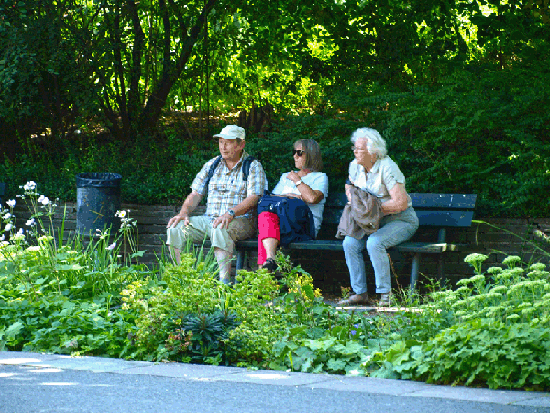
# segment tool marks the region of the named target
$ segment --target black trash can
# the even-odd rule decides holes
[[[81,173],[76,175],[77,199],[77,220],[76,229],[78,234],[83,235],[94,235],[98,229],[102,231],[111,228],[111,235],[120,228],[120,219],[115,217],[115,213],[120,210],[121,204],[121,191],[120,186],[122,175],[115,173]]]

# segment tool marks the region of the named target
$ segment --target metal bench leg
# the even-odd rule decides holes
[[[440,284],[442,287],[445,283],[444,262],[444,258],[443,254],[440,254],[438,261],[438,276],[440,283]]]
[[[241,251],[237,250],[236,255],[236,273],[244,268],[245,256],[245,251]]]
[[[418,279],[418,275],[420,262],[420,253],[415,253],[413,257],[412,263],[411,276],[410,287],[412,293],[415,289],[415,285]]]

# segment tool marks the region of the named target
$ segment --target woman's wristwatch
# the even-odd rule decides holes
[[[227,212],[228,214],[232,216],[232,218],[235,218],[235,214],[236,215],[234,210],[230,209]]]
[[[303,183],[301,179],[299,180],[296,182],[295,183],[296,188],[297,186]]]

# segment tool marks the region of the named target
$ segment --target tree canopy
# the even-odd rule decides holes
[[[316,137],[324,140],[329,151],[337,148],[343,133],[358,124],[381,127],[391,146],[419,179],[431,171],[438,176],[437,186],[457,190],[471,189],[483,161],[480,154],[492,154],[487,178],[516,169],[513,159],[529,160],[536,170],[537,182],[547,185],[546,160],[549,151],[548,86],[550,25],[548,0],[379,0],[319,0],[313,3],[294,0],[188,0],[0,0],[0,126],[3,152],[12,160],[33,136],[53,152],[70,142],[104,130],[112,142],[132,142],[157,134],[163,129],[162,118],[164,113],[194,114],[201,124],[200,134],[215,116],[232,116],[239,111],[268,106],[280,120],[284,115],[321,116]],[[469,153],[469,158],[458,166],[457,158]],[[341,169],[345,162],[333,161]],[[459,183],[448,184],[459,175]],[[191,132],[183,136],[196,138]]]

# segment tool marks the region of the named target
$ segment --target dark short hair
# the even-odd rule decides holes
[[[322,157],[319,144],[315,140],[311,139],[300,139],[294,143],[294,149],[299,145],[301,145],[304,152],[305,159],[304,168],[309,169],[312,171],[317,172],[321,171],[323,167]]]

